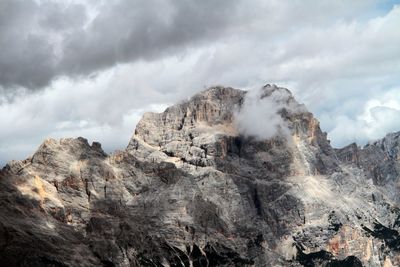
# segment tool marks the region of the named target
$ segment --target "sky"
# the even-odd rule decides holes
[[[329,1],[325,0],[236,0],[228,1],[206,0],[106,0],[0,0],[0,166],[13,159],[23,159],[32,154],[45,138],[77,137],[82,136],[91,141],[100,141],[107,152],[125,148],[141,115],[146,111],[162,111],[169,105],[181,101],[210,86],[221,85],[251,90],[269,83],[288,88],[320,120],[322,129],[327,132],[333,146],[340,147],[356,141],[360,145],[382,137],[387,133],[400,130],[400,1],[348,0]]]

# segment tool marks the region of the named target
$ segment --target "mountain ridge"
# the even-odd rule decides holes
[[[272,85],[265,85],[255,97],[241,90],[225,87],[213,87],[196,95],[188,100],[168,108],[163,113],[146,113],[139,122],[126,149],[107,155],[96,141],[90,145],[85,138],[53,140],[45,140],[33,156],[25,160],[9,162],[0,173],[0,203],[5,209],[0,212],[0,259],[10,266],[161,266],[393,266],[399,265],[400,215],[397,192],[399,150],[396,133],[363,149],[353,145],[340,149],[332,148],[317,119],[294,99],[289,90]],[[266,105],[275,109],[257,109],[264,112],[257,123],[275,129],[269,138],[261,138],[241,131],[237,121],[238,113],[254,110],[247,105]],[[15,257],[22,253],[24,258]]]

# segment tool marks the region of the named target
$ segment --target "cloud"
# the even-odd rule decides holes
[[[57,76],[58,60],[60,56],[59,50],[61,49],[62,37],[75,31],[86,18],[83,5],[66,6],[54,3],[49,1],[41,4],[35,1],[11,0],[6,0],[0,2],[0,45],[1,49],[0,60],[0,86],[6,89],[18,87],[35,88],[42,87],[48,84],[49,80],[53,77]]]
[[[88,1],[83,3],[70,2],[64,3],[59,1],[5,0],[0,3],[0,24],[0,44],[2,51],[0,58],[0,83],[5,89],[19,87],[30,89],[39,89],[47,85],[56,78],[61,76],[76,77],[83,77],[104,69],[112,67],[120,63],[132,62],[141,59],[150,60],[179,51],[204,40],[217,38],[233,24],[240,23],[240,17],[236,8],[237,1],[222,2],[208,1],[160,1],[156,0],[144,1],[122,0],[97,4]],[[92,19],[90,13],[95,14]]]
[[[321,25],[329,25],[332,16],[340,16],[345,20],[351,18],[356,10],[361,11],[373,5],[374,1],[353,1],[351,6],[345,1],[317,1],[255,1],[251,3],[243,0],[225,1],[168,1],[152,0],[146,1],[134,0],[98,1],[5,0],[0,2],[0,45],[2,49],[0,59],[0,85],[6,90],[10,88],[40,89],[48,85],[55,79],[62,76],[71,77],[85,77],[118,64],[133,62],[139,60],[156,60],[162,57],[184,52],[188,49],[207,45],[233,36],[247,38],[249,34],[259,33],[270,40],[309,23],[317,23]],[[329,14],[323,12],[329,8]]]
[[[388,133],[398,131],[400,130],[400,123],[399,119],[400,115],[400,91],[398,87],[382,94],[376,95],[364,104],[362,113],[354,118],[344,115],[338,116],[335,120],[333,129],[329,132],[329,136],[333,141],[333,145],[339,147],[344,146],[352,142],[356,142],[361,145],[365,144],[369,141],[373,141],[383,137]]]
[[[280,114],[283,108],[292,113],[292,112],[305,111],[304,108],[293,101],[290,92],[285,89],[276,87],[275,85],[267,85],[262,88],[254,90],[251,90],[247,92],[243,103],[239,110],[234,113],[234,122],[238,130],[242,135],[252,137],[261,140],[269,139],[278,136],[288,136],[291,134],[287,124],[283,119]]]
[[[130,105],[128,100],[118,104],[107,105],[107,98],[111,97],[107,93],[108,89],[107,84],[113,84],[112,75],[108,73],[88,81],[58,80],[53,87],[35,94],[27,94],[19,97],[18,101],[7,102],[0,105],[0,122],[6,127],[1,127],[0,136],[0,160],[2,164],[13,159],[25,159],[33,153],[45,138],[77,137],[82,136],[92,141],[100,141],[107,152],[112,152],[116,149],[124,149],[133,133],[136,124],[145,111],[162,112],[167,106],[157,101],[157,95],[151,101],[155,104],[144,103],[135,105],[134,96],[128,96],[133,100]],[[121,88],[117,93],[123,95],[128,93],[127,88]],[[103,87],[98,86],[103,83]],[[110,99],[110,102],[116,100]]]

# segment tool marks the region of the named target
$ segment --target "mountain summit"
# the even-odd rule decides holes
[[[53,140],[45,140],[31,158],[8,163],[0,173],[0,261],[5,266],[329,266],[400,266],[400,232],[399,186],[400,134],[391,134],[363,148],[353,144],[341,149],[333,149],[319,126],[319,122],[303,105],[298,103],[289,90],[272,85],[267,85],[255,93],[224,87],[213,87],[194,96],[188,100],[168,108],[162,113],[146,113],[140,121],[126,149],[107,155],[98,143],[89,144],[85,138]]]

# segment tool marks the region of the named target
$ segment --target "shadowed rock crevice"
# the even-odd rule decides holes
[[[298,248],[298,253],[296,259],[302,266],[309,267],[319,267],[317,266],[326,267],[363,267],[362,262],[357,257],[353,256],[349,256],[341,260],[339,259],[335,259],[332,254],[324,250],[319,251],[306,254]]]

